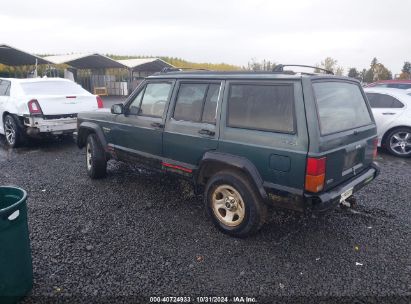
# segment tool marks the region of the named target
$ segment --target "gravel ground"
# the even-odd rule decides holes
[[[77,148],[71,140],[42,142],[26,148],[7,150],[0,142],[0,184],[15,184],[29,191],[29,220],[34,272],[34,288],[23,303],[65,302],[69,303],[112,302],[150,302],[150,296],[190,296],[195,303],[195,296],[249,296],[260,302],[353,302],[353,297],[357,297],[357,303],[375,302],[409,303],[411,295],[410,218],[411,160],[396,159],[381,152],[379,158],[383,170],[378,179],[357,195],[358,205],[354,210],[337,209],[319,218],[304,216],[294,212],[273,210],[269,222],[258,235],[247,239],[235,239],[219,233],[206,217],[201,198],[194,196],[190,187],[184,182],[161,174],[148,172],[126,164],[110,161],[107,178],[99,181],[90,180],[85,171],[85,152]]]

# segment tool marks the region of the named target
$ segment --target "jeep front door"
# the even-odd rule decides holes
[[[147,82],[134,94],[126,104],[124,114],[116,116],[116,122],[112,130],[114,147],[116,152],[120,158],[132,157],[137,159],[137,161],[148,162],[152,160],[158,160],[162,155],[162,143],[165,115],[172,90],[174,81],[164,80],[155,80]]]

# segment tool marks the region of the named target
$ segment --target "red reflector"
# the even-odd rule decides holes
[[[174,169],[180,170],[188,173],[192,173],[192,169],[187,168],[176,165],[175,165],[168,163],[163,162],[162,165],[166,167],[168,167]]]
[[[42,111],[40,106],[37,100],[35,99],[33,99],[28,102],[28,107],[30,114],[42,114]]]
[[[104,106],[103,105],[103,101],[101,97],[100,96],[96,96],[98,108],[103,108]]]
[[[321,158],[308,158],[307,161],[307,169],[306,174],[309,175],[315,176],[320,175],[325,173],[325,169],[326,159],[325,157]]]

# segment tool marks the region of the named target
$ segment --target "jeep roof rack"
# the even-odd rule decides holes
[[[334,75],[334,73],[332,71],[322,68],[314,66],[305,65],[291,64],[279,64],[274,67],[273,72],[285,72],[284,69],[284,67],[289,67],[287,66],[296,67],[302,67],[311,68],[319,70],[326,72],[326,74]],[[308,72],[307,74],[309,74]]]
[[[187,70],[191,70],[206,71],[210,71],[210,70],[202,68],[190,68],[174,67],[166,67],[161,70],[161,73],[176,72]]]

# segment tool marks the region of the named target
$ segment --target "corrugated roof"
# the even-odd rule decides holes
[[[48,56],[44,58],[56,64],[66,64],[79,69],[88,69],[111,68],[125,68],[127,67],[123,64],[110,58],[100,54],[94,53],[83,53],[79,54],[72,54],[62,55]]]
[[[0,77],[0,79],[11,80],[15,82],[22,83],[41,82],[53,81],[53,82],[57,81],[62,82],[71,82],[71,80],[63,78],[55,77],[47,77],[39,78],[41,77],[33,78],[12,78],[4,77],[6,78]]]
[[[136,71],[152,71],[156,72],[160,71],[164,68],[168,67],[172,67],[174,66],[166,62],[159,58],[135,58],[137,59],[132,59],[118,60],[118,63],[119,62],[127,67]]]
[[[10,46],[5,44],[0,44],[0,63],[11,66],[30,65],[36,65],[36,58],[38,64],[50,64],[51,62],[45,59]]]

